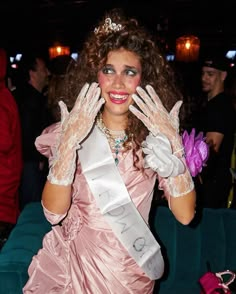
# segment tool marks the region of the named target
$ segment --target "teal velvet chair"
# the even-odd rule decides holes
[[[236,210],[226,209],[204,209],[201,216],[198,216],[198,220],[188,226],[184,226],[177,222],[169,210],[159,206],[155,214],[154,228],[161,240],[162,244],[162,248],[166,257],[167,271],[163,279],[161,279],[159,293],[166,294],[200,294],[200,285],[198,281],[201,276],[208,271],[207,262],[213,272],[217,272],[229,269],[236,272]]]
[[[27,271],[33,255],[35,254],[42,245],[42,240],[45,233],[49,231],[51,227],[45,218],[42,210],[41,203],[35,202],[26,206],[18,219],[17,225],[15,227],[12,231],[7,241],[0,252],[0,294],[22,294],[22,288],[28,279],[28,275]]]
[[[188,226],[184,226],[177,222],[172,214],[167,207],[161,206],[154,210],[152,214],[151,225],[153,232],[159,240],[161,244],[163,253],[166,263],[166,271],[163,278],[157,282],[155,293],[162,294],[200,294],[200,288],[198,280],[207,270],[207,262],[209,262],[212,271],[216,272],[228,269],[236,271],[236,210],[226,209],[204,209],[201,219]],[[51,226],[45,219],[40,203],[31,203],[25,207],[18,220],[17,224],[11,233],[0,254],[0,294],[22,294],[22,289],[28,278],[27,270],[32,258],[42,245],[42,239],[46,232],[50,230]]]

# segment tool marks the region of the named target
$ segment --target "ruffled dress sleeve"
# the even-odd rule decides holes
[[[36,148],[40,153],[48,158],[49,166],[50,167],[52,162],[54,153],[55,153],[60,134],[61,127],[60,123],[56,123],[44,129],[44,130],[41,135],[36,138],[35,144]],[[66,216],[66,212],[65,214],[56,214],[51,212],[44,207],[43,203],[41,203],[43,208],[44,214],[47,220],[53,225],[57,224]]]
[[[49,166],[50,166],[56,149],[60,134],[61,127],[60,123],[56,123],[52,125],[43,130],[42,134],[36,138],[35,144],[36,148],[40,153],[48,158],[49,162]]]

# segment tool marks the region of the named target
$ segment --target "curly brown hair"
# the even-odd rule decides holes
[[[139,56],[142,68],[141,85],[139,86],[144,87],[149,84],[153,86],[168,111],[170,111],[173,106],[178,100],[182,100],[182,95],[177,85],[176,74],[174,70],[167,61],[161,50],[158,46],[153,37],[144,27],[140,26],[137,20],[133,18],[127,18],[124,13],[120,8],[115,8],[105,14],[94,31],[90,33],[83,46],[82,50],[79,55],[78,61],[78,65],[74,73],[67,77],[67,99],[66,103],[68,108],[72,108],[76,97],[82,87],[86,82],[90,83],[96,81],[98,72],[106,64],[108,53],[111,51],[123,48],[134,53]],[[127,145],[131,139],[136,143],[135,149],[137,150],[147,135],[148,131],[142,122],[139,120],[130,112],[128,119],[128,125],[126,131],[129,137]],[[103,29],[106,18],[110,18],[113,23],[121,25],[122,29],[118,30],[107,30]]]
[[[49,80],[47,92],[47,101],[48,107],[50,110],[52,114],[53,121],[56,122],[60,121],[61,117],[59,104],[57,103],[61,100],[66,101],[67,97],[66,95],[68,94],[64,86],[66,76],[68,80],[68,78],[71,70],[75,68],[77,66],[76,62],[71,56],[67,55],[59,55],[51,60],[50,65],[50,70],[51,74],[49,78]]]

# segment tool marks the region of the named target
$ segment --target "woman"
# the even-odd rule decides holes
[[[195,193],[192,178],[184,162],[182,141],[178,131],[178,114],[182,101],[173,104],[182,97],[172,83],[173,73],[148,33],[133,19],[126,20],[117,9],[107,14],[87,40],[80,55],[76,72],[68,78],[67,107],[61,101],[61,122],[47,128],[36,141],[36,146],[41,153],[49,157],[50,170],[42,197],[42,203],[46,217],[54,225],[43,241],[43,247],[33,259],[29,269],[29,279],[23,290],[24,293],[118,293],[152,293],[155,279],[162,277],[164,265],[159,245],[154,238],[147,225],[155,181],[159,177],[159,185],[164,191],[172,211],[178,221],[186,225],[193,219],[195,208]],[[72,99],[82,87],[74,104]],[[66,108],[72,109],[69,114]]]

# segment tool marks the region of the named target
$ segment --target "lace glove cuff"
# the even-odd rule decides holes
[[[185,172],[175,177],[163,178],[159,177],[159,188],[160,190],[164,190],[165,195],[167,199],[170,197],[178,197],[186,195],[194,189],[194,183],[191,175],[188,169],[186,168]]]
[[[53,160],[52,165],[50,168],[49,173],[47,177],[48,181],[53,184],[62,185],[66,186],[72,184],[74,177],[76,166],[77,149],[79,149],[79,146],[76,148],[71,149],[66,146],[63,146],[63,145],[58,147],[56,154],[54,156]]]

